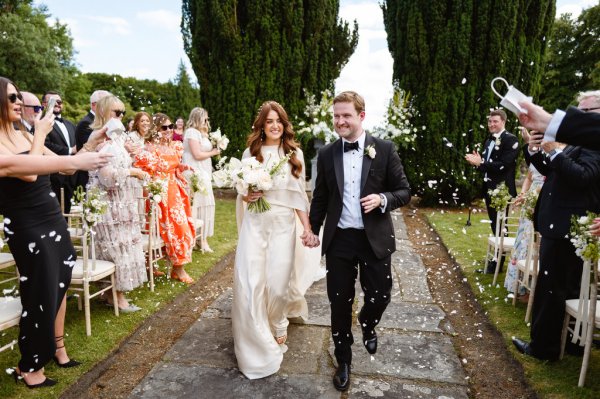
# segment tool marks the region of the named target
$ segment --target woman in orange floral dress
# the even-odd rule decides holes
[[[189,198],[186,189],[187,183],[181,172],[191,168],[181,163],[183,148],[182,142],[172,141],[173,125],[167,115],[160,113],[153,115],[154,128],[149,131],[145,138],[146,142],[145,150],[136,155],[134,166],[146,171],[155,179],[167,179],[167,190],[159,204],[159,229],[161,237],[164,241],[167,255],[172,266],[171,278],[190,284],[194,282],[182,266],[191,261],[191,254],[195,239],[195,231],[192,218]]]

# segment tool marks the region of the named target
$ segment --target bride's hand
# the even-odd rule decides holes
[[[243,197],[243,200],[246,202],[255,202],[264,195],[262,191],[253,191],[249,190],[247,195]]]

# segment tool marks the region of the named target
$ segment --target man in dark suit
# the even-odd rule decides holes
[[[102,98],[110,94],[107,90],[95,90],[90,97],[90,110],[77,124],[75,131],[76,150],[79,151],[87,141],[92,131],[90,127],[95,118],[96,103]],[[89,179],[89,175],[87,171],[78,171],[76,177],[76,186],[81,186],[85,189],[86,186]]]
[[[52,131],[47,136],[45,142],[46,147],[58,155],[73,155],[77,152],[75,144],[75,127],[73,123],[67,120],[62,118],[63,101],[57,92],[46,92],[42,98],[42,105],[46,108],[50,99],[54,97],[56,101],[53,112],[56,117]],[[64,209],[65,213],[70,213],[71,201],[75,185],[75,175],[65,175],[58,173],[50,175],[52,188],[60,202],[61,188],[64,190]]]
[[[530,140],[528,148],[524,152],[527,161],[531,161],[534,165],[546,178],[538,199],[534,215],[534,224],[536,229],[542,236],[540,247],[540,265],[533,306],[530,344],[515,337],[512,341],[520,352],[540,359],[557,360],[559,356],[562,327],[565,310],[565,299],[578,298],[583,262],[575,253],[575,249],[569,238],[571,218],[574,215],[583,216],[587,211],[600,212],[600,152],[581,147],[561,144],[555,141],[545,142]],[[580,101],[579,108],[585,108]],[[546,154],[542,153],[539,148],[543,149]]]
[[[488,129],[490,134],[484,143],[482,156],[475,151],[471,154],[467,154],[465,158],[470,164],[476,167],[479,172],[483,175],[483,195],[491,225],[492,233],[496,234],[496,226],[497,210],[491,207],[488,191],[494,189],[501,183],[505,183],[511,196],[516,197],[516,191],[515,179],[516,169],[516,161],[519,150],[517,137],[505,130],[505,125],[507,118],[506,113],[502,110],[493,110],[488,117]],[[494,273],[493,269],[490,273]]]
[[[35,120],[42,111],[42,107],[39,100],[33,93],[21,91],[23,98],[23,107],[22,118],[21,123],[29,133],[34,133],[34,128]]]
[[[338,368],[333,379],[334,387],[342,392],[349,387],[353,337],[351,329],[352,319],[352,309],[355,293],[355,282],[358,272],[365,297],[364,304],[358,316],[362,331],[362,340],[368,352],[372,354],[377,351],[377,338],[375,328],[390,300],[392,286],[391,255],[395,250],[394,226],[389,212],[410,202],[410,188],[401,163],[393,143],[375,138],[365,133],[362,125],[365,115],[363,98],[355,92],[348,91],[339,94],[333,100],[335,130],[341,138],[321,149],[318,154],[316,182],[309,216],[313,233],[305,239],[305,245],[312,246],[318,243],[318,235],[324,221],[322,252],[326,255],[327,277],[327,288],[331,309],[331,326]]]

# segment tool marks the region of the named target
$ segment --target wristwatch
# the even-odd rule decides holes
[[[555,148],[551,150],[548,154],[549,157],[553,157],[556,154],[560,152]]]

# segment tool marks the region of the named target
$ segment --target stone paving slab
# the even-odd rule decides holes
[[[330,329],[323,327],[306,326],[298,325],[291,325],[288,329],[288,350],[285,354],[279,374],[297,375],[302,374],[323,374],[330,378],[334,370],[332,367],[321,367],[329,362],[327,356],[323,349],[328,345],[330,338]]]
[[[164,356],[163,360],[167,362],[212,366],[216,367],[231,368],[236,367],[237,364],[233,348],[233,340],[231,324],[231,320],[227,319],[200,319],[194,323],[191,327],[175,344]]]
[[[407,302],[430,303],[435,303],[431,295],[426,279],[419,276],[404,276],[400,281],[401,290],[402,296],[402,300]]]
[[[411,398],[428,399],[468,399],[467,387],[461,386],[456,386],[424,384],[416,383],[412,381],[373,379],[361,377],[355,377],[351,382],[348,392],[348,397],[353,398],[370,398],[377,397],[387,399],[407,399]]]
[[[440,334],[400,333],[387,329],[382,331],[378,329],[378,351],[376,355],[370,355],[360,341],[363,337],[356,326],[353,330],[355,341],[353,349],[352,372],[361,375],[381,375],[404,379],[411,379],[441,383],[466,384],[464,371],[459,361],[451,341],[448,337]],[[332,341],[329,348],[330,355],[333,359],[334,343]]]
[[[274,398],[289,399],[321,398],[326,399],[339,399],[341,394],[333,388],[330,376],[312,375],[301,375],[289,376],[277,374],[258,380],[248,380],[236,369],[225,369],[194,365],[187,367],[174,363],[159,363],[153,370],[131,394],[130,398],[158,399],[175,398],[189,399],[206,398],[231,399],[270,399]]]
[[[412,331],[435,332],[442,333],[443,331],[439,326],[445,315],[442,309],[438,306],[434,304],[410,303],[404,302],[397,296],[392,296],[392,300],[386,309],[380,322],[377,327],[400,329],[406,331]],[[361,296],[358,305],[358,309],[362,308],[363,298]]]
[[[233,296],[233,288],[228,288],[202,313],[201,318],[224,318],[231,319],[231,311]]]

